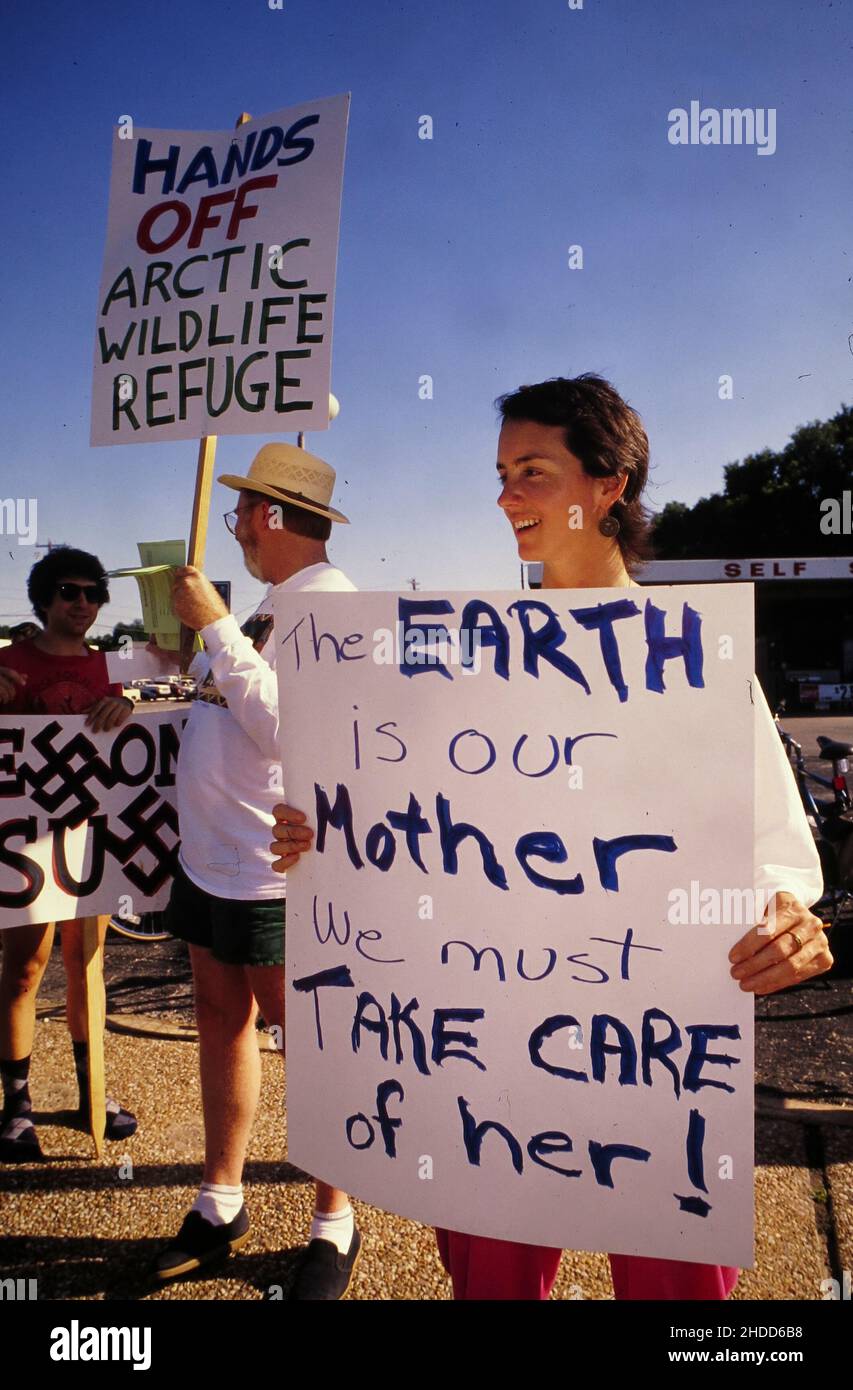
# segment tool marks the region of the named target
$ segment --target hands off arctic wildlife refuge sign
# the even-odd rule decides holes
[[[197,132],[118,128],[114,134],[108,229],[98,311],[94,367],[91,444],[102,445],[327,428],[334,290],[342,180],[349,97],[342,95],[275,112],[229,131]]]
[[[100,914],[140,915],[165,908],[177,862],[179,840],[175,772],[185,711],[136,715],[115,732],[97,734],[86,728],[84,715],[40,716],[5,716],[0,719],[0,928],[65,920]]]
[[[737,1265],[752,1263],[752,999],[730,979],[727,951],[750,925],[689,925],[686,901],[753,887],[752,589],[685,586],[525,593],[282,595],[275,616],[286,801],[306,811],[317,840],[288,880],[288,1120],[290,1161],[378,1206],[434,1225],[529,1243]]]

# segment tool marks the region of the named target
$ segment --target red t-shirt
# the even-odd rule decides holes
[[[0,649],[0,666],[12,669],[27,676],[27,681],[10,703],[0,705],[0,714],[79,714],[87,712],[98,700],[106,696],[122,696],[122,685],[109,683],[105,652],[93,650],[87,655],[75,656],[52,655],[41,651],[31,638]]]

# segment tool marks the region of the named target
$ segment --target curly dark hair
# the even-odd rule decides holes
[[[628,573],[651,555],[649,514],[641,498],[648,478],[649,446],[647,434],[638,413],[626,403],[607,380],[593,373],[586,373],[574,378],[553,378],[537,384],[523,386],[498,398],[495,403],[503,420],[521,420],[563,428],[566,447],[581,462],[586,473],[594,477],[629,475],[620,500],[611,507],[610,514],[620,522],[617,538]]]
[[[88,579],[99,586],[101,604],[109,602],[109,592],[105,571],[99,559],[93,554],[64,545],[51,548],[46,555],[33,566],[28,577],[27,593],[34,612],[42,624],[46,621],[46,610],[53,600],[58,582],[65,578],[76,576]]]

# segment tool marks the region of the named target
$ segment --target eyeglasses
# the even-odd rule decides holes
[[[101,605],[105,600],[102,587],[98,584],[88,585],[82,585],[72,582],[61,582],[56,587],[56,591],[63,600],[69,602],[75,601],[82,593],[88,603]]]
[[[242,507],[223,514],[223,518],[228,529],[232,534],[236,534],[236,526],[238,518],[245,513],[254,509],[258,502],[253,502]]]

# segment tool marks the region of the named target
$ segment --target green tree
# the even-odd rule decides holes
[[[838,414],[826,422],[814,422],[797,429],[781,453],[767,449],[724,467],[724,490],[698,500],[691,508],[680,502],[668,502],[652,523],[655,554],[662,559],[805,555],[820,556],[848,555],[853,551],[853,537],[844,533],[834,534],[825,529],[827,513],[820,504],[833,498],[840,502],[844,492],[853,489],[853,407],[842,406]]]
[[[118,650],[120,637],[130,636],[133,642],[147,642],[150,635],[143,626],[142,619],[137,619],[130,623],[120,622],[115,625],[111,634],[104,635],[97,640],[97,644],[104,650]]]

